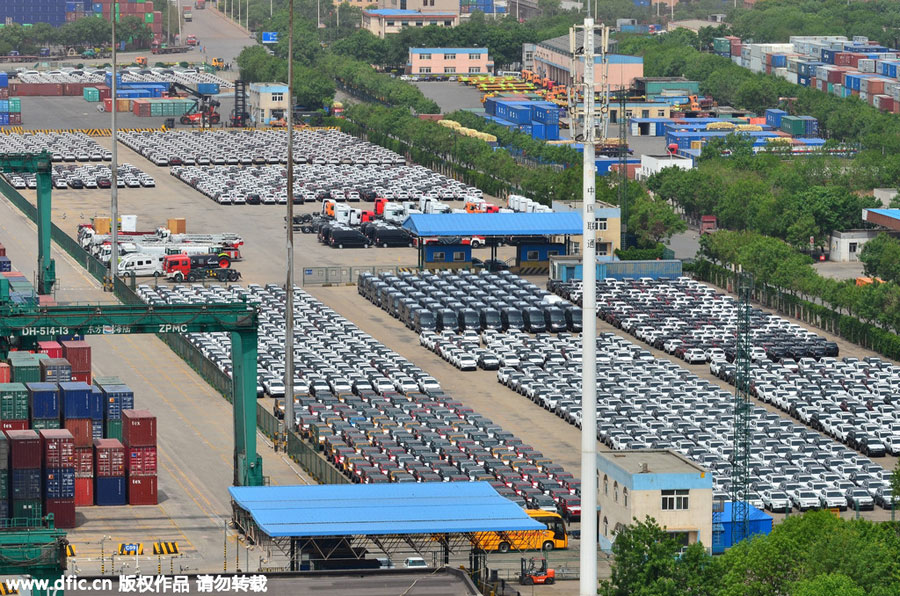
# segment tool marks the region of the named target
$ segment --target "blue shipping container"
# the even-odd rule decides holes
[[[10,272],[12,269],[11,261],[8,257],[2,256],[4,257],[0,257],[0,272]]]
[[[90,418],[95,421],[103,421],[104,405],[105,399],[102,390],[95,385],[91,385],[90,408]]]
[[[127,501],[126,485],[126,481],[125,477],[97,477],[95,480],[95,501],[97,506],[112,506],[125,505]]]
[[[559,124],[546,124],[545,127],[545,135],[546,140],[550,141],[555,140],[559,140]]]
[[[539,140],[545,140],[545,124],[536,121],[532,123],[532,138]]]
[[[39,383],[26,383],[29,394],[29,408],[30,418],[35,419],[59,419],[60,413],[60,400],[58,387],[56,383],[50,383],[43,382]]]
[[[526,125],[531,122],[531,109],[527,106],[510,106],[508,109],[508,119],[512,122],[519,124]]]
[[[776,129],[780,128],[781,124],[782,117],[788,113],[784,110],[776,109],[766,109],[765,112],[766,124]]]
[[[62,468],[58,469],[46,469],[44,473],[44,498],[57,499],[74,498],[75,485],[75,473],[74,468]]]
[[[10,481],[11,487],[11,492],[10,497],[13,499],[39,499],[42,497],[41,488],[41,469],[36,468],[34,469],[12,469]],[[73,471],[73,490],[74,488],[74,469]]]
[[[60,397],[62,414],[65,419],[91,418],[91,408],[92,390],[90,386],[82,382],[68,382],[59,384],[60,390]]]
[[[134,393],[127,385],[111,385],[102,388],[104,399],[104,418],[114,420],[121,419],[121,410],[134,409]]]
[[[9,113],[0,113],[0,125],[7,125],[10,123],[9,120]]]
[[[197,89],[201,94],[214,95],[219,93],[219,83],[198,83]]]
[[[8,87],[8,76],[6,72],[0,72],[0,87]]]
[[[104,438],[103,435],[103,420],[92,420],[92,439],[100,439]]]

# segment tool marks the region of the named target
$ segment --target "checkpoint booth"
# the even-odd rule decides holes
[[[458,269],[473,267],[473,251],[470,239],[481,238],[490,250],[490,260],[496,262],[498,246],[503,244],[516,246],[515,263],[507,263],[512,272],[524,275],[536,275],[549,273],[551,258],[569,254],[570,236],[580,236],[582,232],[582,218],[579,212],[560,213],[504,213],[466,214],[454,213],[409,215],[402,227],[417,239],[419,269]]]

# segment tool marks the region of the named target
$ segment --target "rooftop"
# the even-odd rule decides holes
[[[567,34],[558,37],[540,41],[536,45],[548,48],[562,53],[567,56],[571,56],[570,49],[570,36]],[[575,41],[576,49],[583,46],[584,35],[583,31],[577,31],[575,35]],[[598,55],[602,42],[601,35],[595,33],[595,50]],[[609,47],[612,52],[617,46],[617,39],[609,39]]]
[[[455,482],[451,483],[418,483],[240,487],[230,487],[229,492],[236,505],[247,512],[261,531],[270,537],[368,536],[381,535],[446,533],[463,533],[485,531],[541,530],[546,526],[535,521],[519,506],[498,494],[488,482]]]
[[[624,471],[631,474],[660,474],[707,473],[706,469],[696,464],[675,451],[650,449],[640,449],[609,452],[599,452],[601,457],[611,462]],[[646,471],[642,468],[645,463],[647,467]]]
[[[415,17],[426,18],[436,18],[457,17],[458,15],[452,12],[422,12],[413,10],[393,9],[370,9],[372,10],[363,9],[363,15],[387,16],[413,18]]]
[[[476,235],[483,236],[576,235],[580,235],[583,230],[581,213],[503,213],[481,214],[418,214],[410,215],[403,224],[404,228],[419,236],[447,237]]]
[[[463,54],[480,54],[488,52],[487,48],[479,48],[409,48],[409,52],[412,54],[444,54],[448,53]]]

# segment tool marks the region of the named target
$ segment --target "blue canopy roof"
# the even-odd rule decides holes
[[[771,522],[773,518],[767,513],[750,505],[748,507],[748,516],[750,521],[762,521],[767,520]],[[730,501],[724,501],[724,508],[721,517],[721,522],[724,524],[731,524],[732,516],[733,503]]]
[[[236,504],[249,513],[259,528],[271,537],[301,537],[472,532],[489,531],[543,530],[545,525],[534,520],[519,506],[498,494],[488,482],[453,482],[449,483],[415,483],[245,487],[231,487],[229,491]]]
[[[420,237],[461,236],[475,235],[480,236],[576,235],[580,235],[583,230],[581,214],[577,212],[566,212],[562,213],[508,213],[474,214],[451,213],[437,214],[415,214],[408,216],[402,227]]]

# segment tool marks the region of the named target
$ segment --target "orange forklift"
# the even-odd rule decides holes
[[[521,585],[551,585],[555,583],[555,569],[548,569],[547,561],[544,557],[527,559],[523,557],[521,560],[521,571],[519,581]]]

